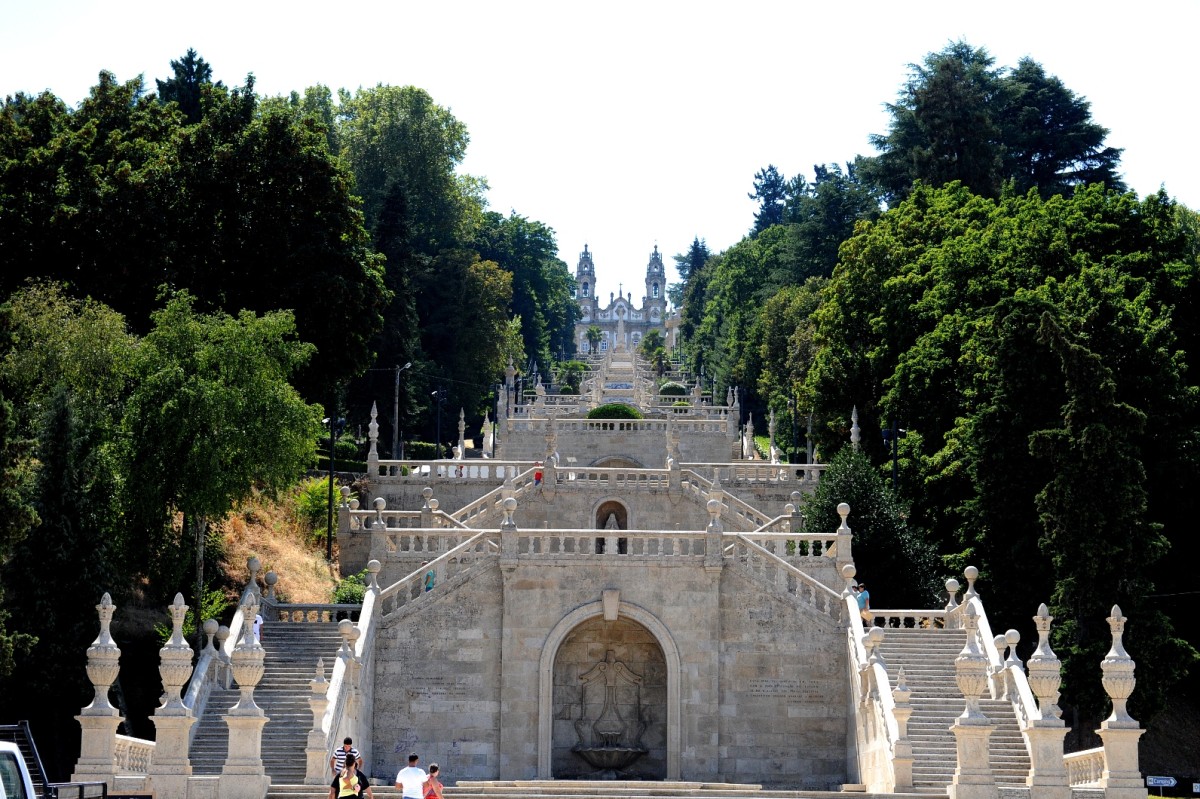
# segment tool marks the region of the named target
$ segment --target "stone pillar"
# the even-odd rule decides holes
[[[945,607],[945,611],[949,613],[956,609],[959,605],[957,598],[957,594],[961,587],[956,579],[951,578],[946,580],[945,585],[948,595],[948,601]]]
[[[254,618],[258,611],[258,605],[254,597],[248,596],[241,608],[244,622],[243,634],[231,657],[233,675],[240,691],[239,700],[223,717],[228,727],[228,753],[220,777],[220,796],[224,799],[263,799],[272,781],[265,773],[261,757],[262,730],[269,720],[253,698],[254,690],[263,676],[265,651],[253,633]]]
[[[858,422],[857,406],[852,406],[850,437],[851,446],[856,451],[860,449],[861,433]]]
[[[893,746],[892,758],[894,779],[894,791],[899,792],[911,791],[912,786],[913,759],[911,742],[908,737],[907,726],[913,712],[910,700],[912,692],[907,688],[905,670],[902,665],[898,670],[896,687],[892,691],[894,709],[893,713],[897,723],[898,734]]]
[[[465,460],[465,432],[466,428],[465,417],[465,413],[464,409],[460,407],[460,412],[458,424],[458,439],[459,457]]]
[[[851,509],[849,505],[843,502],[836,507],[841,520],[840,525],[836,532],[835,553],[837,566],[840,568],[845,565],[853,562],[852,549],[852,534],[847,521]]]
[[[193,672],[192,649],[184,640],[182,626],[188,607],[178,592],[169,610],[173,626],[172,636],[160,651],[160,677],[165,693],[163,704],[157,708],[153,717],[156,733],[156,744],[149,769],[151,791],[163,799],[182,799],[186,796],[188,778],[192,772],[189,757],[190,729],[195,720],[191,712],[182,702],[181,689]]]
[[[327,737],[321,726],[329,702],[327,695],[329,685],[324,675],[323,659],[318,659],[316,667],[316,678],[309,681],[311,695],[308,700],[313,718],[313,725],[307,736],[305,785],[326,785],[329,781],[328,753],[326,743]]]
[[[433,512],[434,508],[431,504],[431,500],[433,493],[433,489],[427,486],[422,489],[421,493],[424,501],[420,510],[421,514],[421,527],[426,529],[433,527]]]
[[[975,583],[978,578],[978,569],[973,566],[967,566],[964,570],[964,576],[968,583],[968,587],[963,597],[963,602],[965,603],[974,598],[979,596],[975,588]]]
[[[96,607],[100,624],[100,633],[87,651],[87,674],[95,692],[94,700],[75,717],[82,727],[81,752],[71,779],[75,781],[107,781],[110,785],[115,772],[115,736],[118,725],[124,720],[108,700],[108,691],[118,675],[120,651],[110,633],[110,626],[115,610],[110,594],[106,592]]]
[[[1029,720],[1025,733],[1029,746],[1031,767],[1027,782],[1030,788],[1030,799],[1070,799],[1071,792],[1063,758],[1064,742],[1067,730],[1057,703],[1061,681],[1060,662],[1051,649],[1049,642],[1050,625],[1053,619],[1049,614],[1046,604],[1041,603],[1034,619],[1038,631],[1039,644],[1027,663],[1028,682],[1038,701],[1040,717]]]
[[[247,559],[247,567],[250,574],[249,579],[248,586],[253,592],[256,597],[262,597],[261,589],[259,585],[257,576],[261,568],[261,563],[258,558],[253,556]]]
[[[1128,715],[1126,704],[1135,687],[1135,664],[1123,647],[1122,638],[1126,620],[1118,606],[1114,605],[1108,618],[1113,643],[1101,664],[1103,686],[1113,705],[1112,714],[1104,721],[1097,732],[1103,742],[1105,757],[1105,766],[1101,779],[1106,799],[1144,799],[1146,792],[1139,766],[1138,751],[1138,740],[1144,732],[1136,720]]]
[[[711,494],[712,498],[707,501],[706,506],[710,519],[706,529],[704,570],[710,573],[719,573],[723,566],[723,530],[720,520],[723,503],[719,497],[720,489],[718,488]]]
[[[790,525],[790,532],[795,533],[801,533],[806,532],[806,520],[801,510],[803,506],[803,494],[799,491],[794,491],[790,493],[791,503],[791,510],[787,511],[785,505],[785,512],[789,512],[791,516]]]
[[[370,413],[370,421],[368,427],[369,448],[367,458],[368,472],[373,476],[378,476],[379,470],[378,435],[379,426],[377,420],[377,404],[373,401]],[[399,374],[396,374],[397,390],[399,386]],[[391,453],[391,458],[398,458],[397,453]],[[334,424],[331,419],[330,425]]]
[[[503,570],[510,571],[516,568],[519,543],[517,535],[517,527],[513,517],[517,506],[517,501],[514,497],[508,496],[500,502],[504,518],[500,526],[501,544],[500,565]]]
[[[955,721],[951,729],[956,741],[957,766],[951,783],[947,788],[948,799],[997,799],[998,793],[989,760],[989,739],[995,725],[980,711],[979,697],[987,682],[987,658],[980,650],[977,639],[977,616],[974,607],[967,606],[965,621],[967,638],[966,645],[955,661],[956,681],[966,700],[965,710]]]

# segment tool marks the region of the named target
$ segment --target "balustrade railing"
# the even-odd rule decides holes
[[[872,625],[884,628],[933,629],[953,628],[948,621],[947,611],[939,609],[871,609]]]
[[[520,530],[517,535],[517,554],[521,556],[554,556],[558,555],[607,557],[700,558],[706,554],[706,534],[702,532],[606,530],[591,531],[569,530]]]
[[[473,567],[482,560],[495,558],[499,553],[499,533],[495,531],[483,531],[475,534],[382,590],[377,598],[379,611],[382,615],[389,615],[410,603],[421,599],[427,593],[443,590],[446,583]],[[434,574],[431,586],[426,578],[431,570]],[[365,604],[362,615],[366,615]]]
[[[272,621],[291,624],[318,623],[327,623],[336,622],[346,618],[353,620],[361,611],[362,605],[355,603],[325,604],[304,603],[281,603],[274,606],[271,616]]]
[[[810,565],[817,559],[826,560],[836,556],[837,534],[823,535],[806,532],[773,532],[760,529],[747,533],[741,533],[742,537],[757,544],[765,550],[785,561],[797,566]],[[790,519],[790,515],[769,521],[765,527],[784,519]]]
[[[372,478],[383,478],[388,482],[424,482],[448,480],[494,483],[513,477],[532,466],[532,461],[514,461],[470,458],[461,460],[380,460],[372,474]]]
[[[873,641],[868,634],[872,627],[864,626],[855,596],[847,595],[841,598],[840,606],[847,619],[847,645],[852,673],[851,687],[855,728],[858,739],[860,780],[868,792],[891,793],[912,788],[911,750],[903,738],[886,666],[882,659],[867,652],[868,644],[875,652],[885,632],[877,632]]]
[[[597,467],[572,467],[560,467],[557,471],[557,485],[569,486],[573,485],[586,486],[596,486],[629,490],[641,489],[645,490],[666,489],[669,485],[670,475],[667,469],[644,469]]]
[[[773,585],[779,590],[794,596],[820,613],[836,618],[841,618],[840,594],[743,535],[734,533],[725,535],[725,553],[757,574],[760,578]]]
[[[144,775],[148,773],[155,748],[156,742],[118,734],[115,735],[114,758],[117,775]]]
[[[1103,746],[1064,755],[1064,761],[1068,776],[1068,784],[1072,787],[1100,786],[1106,766],[1106,759]]]

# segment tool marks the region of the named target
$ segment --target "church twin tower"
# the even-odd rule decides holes
[[[576,269],[575,296],[581,314],[576,325],[576,347],[580,354],[594,352],[604,353],[616,346],[619,322],[624,321],[623,330],[625,349],[634,350],[649,330],[657,329],[666,336],[666,278],[661,256],[656,245],[646,268],[645,291],[640,308],[632,304],[632,292],[623,295],[610,293],[609,304],[601,308],[596,289],[595,270],[592,255],[585,244]],[[601,337],[597,346],[593,347],[586,334],[591,327],[599,329]]]

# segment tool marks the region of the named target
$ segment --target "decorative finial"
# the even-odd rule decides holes
[[[861,432],[858,423],[857,405],[852,406],[851,422],[852,421],[850,440],[852,447],[857,452],[860,446]]]

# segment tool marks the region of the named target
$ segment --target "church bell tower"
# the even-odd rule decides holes
[[[656,244],[647,265],[645,283],[646,291],[643,301],[643,307],[649,315],[650,321],[655,324],[659,324],[665,315],[666,299],[666,287],[665,272],[661,255]]]
[[[586,244],[580,255],[576,271],[576,278],[575,295],[580,311],[580,321],[589,322],[596,318],[596,308],[597,310],[595,271],[592,256]]]

